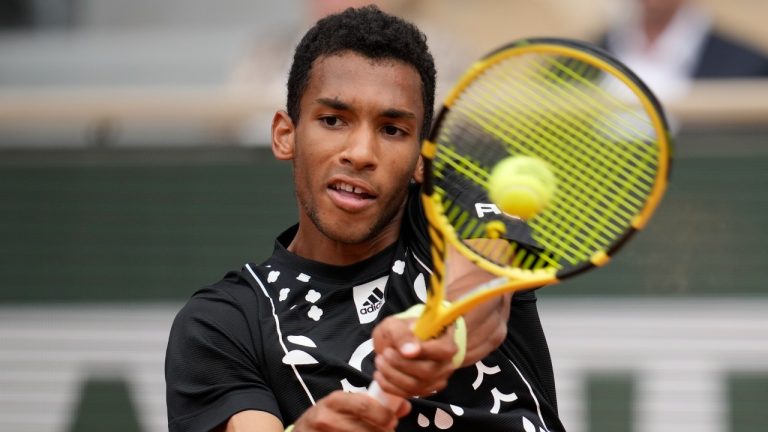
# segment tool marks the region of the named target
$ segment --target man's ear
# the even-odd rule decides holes
[[[424,167],[423,156],[420,154],[417,161],[412,178],[417,183],[423,183],[424,179]]]
[[[272,143],[272,148],[275,158],[279,160],[292,160],[294,156],[295,132],[295,127],[292,120],[286,111],[281,110],[276,112],[273,118],[271,129]]]

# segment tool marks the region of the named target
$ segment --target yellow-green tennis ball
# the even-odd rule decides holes
[[[495,165],[491,171],[488,182],[489,197],[503,212],[526,220],[530,219],[540,212],[548,205],[554,194],[556,186],[556,178],[546,162],[536,158],[524,156],[512,156],[504,159]]]
[[[507,177],[503,177],[503,181],[496,182],[497,186],[490,190],[491,199],[496,203],[500,210],[507,214],[519,217],[525,220],[530,219],[541,211],[546,206],[547,200],[547,191],[542,182],[538,178],[528,175],[514,174]]]

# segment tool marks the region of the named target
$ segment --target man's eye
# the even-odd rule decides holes
[[[399,128],[394,126],[389,125],[391,126],[386,126],[382,129],[386,135],[395,136],[401,136],[405,134],[405,132]]]
[[[324,117],[320,120],[327,126],[328,126],[332,127],[337,126],[340,124],[340,120],[336,117],[332,116],[326,116],[328,117]]]

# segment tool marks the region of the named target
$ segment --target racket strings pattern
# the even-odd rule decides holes
[[[670,145],[664,113],[653,95],[635,75],[605,52],[572,40],[542,38],[519,41],[497,50],[476,63],[453,89],[440,111],[431,134],[422,147],[425,175],[421,196],[432,246],[433,270],[423,311],[413,326],[414,334],[422,339],[432,338],[465,312],[490,299],[505,293],[542,287],[602,265],[638,230],[643,228],[660,201],[666,187],[670,162]],[[526,176],[496,169],[519,156],[537,166],[543,163],[557,184],[546,205],[535,207],[527,224],[502,212],[490,202],[490,183],[497,184],[498,175]],[[445,286],[447,261],[453,250],[495,277],[474,287]],[[370,391],[386,404],[386,398],[374,381]]]
[[[434,161],[436,165],[432,171],[439,180],[435,186],[439,196],[443,198],[438,213],[444,216],[452,228],[455,235],[464,240],[471,249],[500,266],[524,267],[533,269],[556,264],[550,255],[531,250],[532,244],[517,242],[512,237],[506,236],[511,241],[499,242],[482,242],[477,240],[488,237],[489,231],[488,222],[481,222],[478,210],[474,207],[477,202],[488,202],[486,191],[488,175],[481,162],[454,152],[449,148],[442,148],[442,154],[446,156]],[[503,220],[500,216],[496,221]],[[507,229],[506,224],[503,230]]]
[[[659,132],[658,124],[647,111],[648,103],[611,68],[581,53],[571,56],[567,49],[548,50],[546,46],[523,52],[502,52],[491,57],[477,74],[453,95],[440,117],[438,132],[432,139],[436,148],[432,162],[432,178],[436,199],[442,207],[442,217],[469,250],[499,265],[533,269],[545,266],[566,272],[598,260],[622,242],[622,238],[642,223],[638,221],[658,183],[661,159],[659,140],[667,138]],[[552,169],[557,181],[557,188],[547,208],[528,222],[534,238],[547,253],[543,253],[511,244],[510,261],[500,262],[498,252],[488,253],[497,246],[479,245],[468,240],[485,235],[488,230],[488,217],[479,214],[458,196],[454,185],[458,182],[468,188],[487,189],[489,173],[496,162],[511,155],[533,156],[546,162]]]

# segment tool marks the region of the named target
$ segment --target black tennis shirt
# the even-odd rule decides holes
[[[367,260],[348,266],[332,266],[304,259],[285,250],[297,231],[297,225],[278,236],[272,256],[260,265],[249,263],[239,271],[229,272],[221,281],[197,291],[178,314],[171,329],[165,363],[169,431],[208,431],[242,410],[262,410],[276,415],[286,425],[293,423],[311,405],[334,390],[365,391],[371,380],[373,369],[372,330],[379,321],[424,300],[430,272],[429,239],[416,187],[409,196],[400,238],[395,244]],[[401,420],[397,431],[489,431],[552,432],[564,430],[557,416],[555,389],[550,357],[536,307],[534,291],[514,295],[506,339],[498,349],[476,364],[456,370],[445,390],[425,398],[412,398],[413,411]]]

